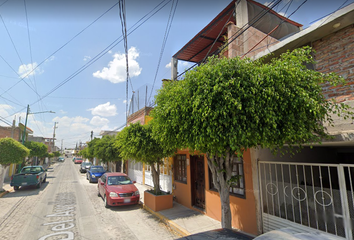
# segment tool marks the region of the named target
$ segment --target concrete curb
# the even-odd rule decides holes
[[[144,204],[143,203],[143,208],[151,213],[157,217],[170,227],[172,229],[177,232],[177,233],[183,237],[191,235],[191,233],[190,233],[186,230],[177,224],[170,220],[165,217],[157,212],[155,212],[148,207]]]

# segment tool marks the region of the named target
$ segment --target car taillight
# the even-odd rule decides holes
[[[11,182],[13,180],[13,176],[11,176]]]
[[[36,178],[38,179],[39,177],[37,174]]]

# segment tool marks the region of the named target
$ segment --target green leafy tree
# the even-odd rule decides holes
[[[54,157],[58,158],[61,154],[59,151],[55,151],[54,153],[53,151]]]
[[[220,195],[222,214],[222,228],[231,228],[231,215],[229,197],[229,186],[239,179],[232,176],[232,163],[235,158],[242,157],[245,150],[259,146],[276,151],[282,148],[286,143],[290,146],[319,142],[329,137],[322,122],[333,124],[332,113],[341,113],[343,117],[348,117],[348,113],[342,113],[348,110],[348,106],[344,104],[338,104],[325,98],[322,93],[321,84],[327,82],[334,85],[339,83],[343,83],[343,79],[333,73],[323,74],[306,68],[305,63],[312,63],[311,48],[301,48],[284,54],[268,63],[246,59],[235,58],[231,59],[212,57],[205,63],[186,73],[183,80],[169,82],[161,89],[156,97],[156,106],[152,112],[154,137],[167,146],[181,149],[187,148],[201,152],[206,154],[208,165],[212,173],[213,182]]]
[[[28,141],[23,144],[30,150],[30,152],[29,157],[31,158],[36,156],[40,158],[45,157],[48,151],[48,147],[43,143],[30,141]]]
[[[95,153],[95,146],[98,141],[100,141],[100,138],[95,138],[89,142],[88,145],[87,149],[86,158],[88,158],[92,160],[95,156],[96,158]]]
[[[88,151],[89,149],[89,147],[87,147],[83,149],[79,152],[79,155],[85,158],[91,158],[91,157]]]
[[[160,165],[163,164],[162,159],[166,157],[170,156],[175,152],[176,148],[168,149],[170,148],[165,148],[156,140],[152,138],[152,128],[150,124],[146,125],[142,125],[139,123],[135,123],[123,129],[117,136],[117,147],[119,147],[121,157],[126,160],[131,159],[142,162],[151,166],[154,189],[155,194],[157,195],[161,194],[160,185],[159,175],[160,171]]]
[[[94,156],[98,157],[100,159],[105,163],[112,162],[120,161],[121,159],[119,150],[115,143],[116,140],[114,136],[103,136],[102,138],[97,141],[96,142],[94,148]]]
[[[29,155],[30,151],[30,150],[21,144],[17,141],[11,138],[4,138],[0,139],[0,163],[2,166],[0,176],[0,185],[2,190],[4,178],[4,171],[5,173],[7,167],[11,164],[18,164],[22,163],[23,159]]]

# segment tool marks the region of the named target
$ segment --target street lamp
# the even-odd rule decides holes
[[[31,114],[47,113],[56,113],[52,111],[48,111],[38,112],[30,113],[29,105],[28,104],[27,109],[25,123],[23,134],[22,139],[22,143],[24,146],[26,131],[27,125],[28,115]],[[18,171],[22,170],[21,169],[21,165],[23,164],[19,164],[19,168]]]

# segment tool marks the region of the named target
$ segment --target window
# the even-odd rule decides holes
[[[174,167],[174,171],[175,181],[184,182],[182,183],[187,183],[187,168],[186,159],[186,155],[176,155],[174,158],[174,162],[175,166]]]
[[[233,161],[232,168],[232,176],[238,176],[237,180],[230,186],[230,190],[229,191],[231,195],[239,196],[244,197],[245,195],[244,177],[243,166],[243,159],[241,158],[237,158]],[[209,182],[210,190],[216,191],[216,189],[214,186],[212,178],[212,174],[209,168]]]
[[[151,166],[145,163],[145,171],[147,172],[151,172]]]

